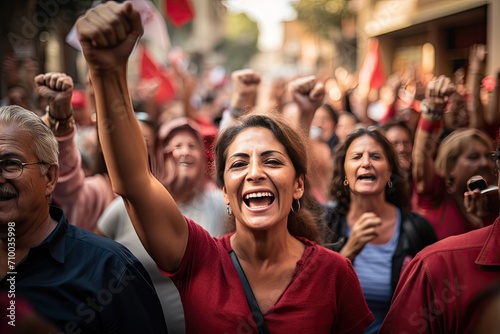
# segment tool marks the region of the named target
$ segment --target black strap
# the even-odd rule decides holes
[[[246,277],[237,257],[234,251],[231,251],[230,254],[231,258],[240,278],[243,285],[247,300],[249,306],[260,334],[269,334],[269,331],[265,322],[261,311],[251,288]]]

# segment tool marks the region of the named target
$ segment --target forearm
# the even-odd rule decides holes
[[[186,81],[190,80],[187,77],[184,81],[183,102],[185,110],[185,116],[191,119],[195,119],[196,111],[194,107],[191,102],[191,98],[192,98],[194,92],[195,86],[190,84],[190,83]]]
[[[139,126],[134,114],[127,86],[126,70],[123,66],[115,70],[106,73],[90,72],[92,82],[94,89],[97,113],[97,124],[100,141],[113,187],[115,192],[125,197],[133,195],[141,186],[149,174],[148,159],[146,145]]]
[[[346,244],[340,251],[339,253],[346,258],[347,258],[352,262],[354,262],[354,260],[357,254],[356,254],[350,250],[350,249]]]
[[[432,135],[433,132],[440,129],[442,121],[440,120],[430,120],[421,116],[415,135],[415,144],[413,150],[413,155],[412,159],[413,163],[413,176],[417,192],[420,193],[425,193],[430,187],[435,172],[434,167],[434,162],[435,144]]]
[[[486,107],[485,116],[485,120],[488,125],[500,124],[500,87],[499,83],[500,77],[500,72],[498,70],[493,91],[489,92],[489,102]]]
[[[125,66],[117,70],[103,74],[91,72],[91,77],[94,88],[96,103],[99,137],[112,185],[115,192],[123,197],[130,217],[137,233],[146,250],[157,263],[167,270],[175,269],[182,259],[187,241],[187,225],[175,202],[162,184],[150,173],[146,145],[138,123],[133,112],[127,86]],[[164,221],[168,218],[168,224]]]
[[[230,103],[231,107],[246,110],[251,110],[256,104],[256,94],[243,94],[235,93],[231,98]]]
[[[249,112],[253,109],[255,105],[255,101],[250,98],[243,97],[239,94],[234,94],[230,101],[230,106],[226,113],[225,111],[221,122],[219,132],[228,126],[235,123],[239,119]]]
[[[309,135],[312,123],[314,116],[314,112],[316,111],[305,111],[301,110],[300,113],[299,119],[299,123],[297,129],[299,131],[303,131],[307,138]]]
[[[359,119],[360,123],[366,126],[369,126],[374,124],[373,120],[368,117],[368,108],[369,106],[368,97],[364,97],[360,99],[359,104],[356,115]]]
[[[469,126],[472,128],[480,128],[484,126],[484,118],[482,105],[480,101],[480,77],[478,65],[472,66],[472,64],[469,68],[468,72],[466,85],[470,95],[469,96],[466,101],[467,110],[469,114]]]
[[[80,153],[76,147],[75,140],[76,128],[73,128],[69,134],[63,136],[54,134],[58,143],[59,149],[59,156],[58,156],[60,168],[60,173],[58,183],[61,179],[65,179],[69,175],[73,175],[77,169],[81,169],[81,158]]]

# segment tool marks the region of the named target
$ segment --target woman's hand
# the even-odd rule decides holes
[[[467,213],[474,215],[479,218],[481,218],[481,223],[477,223],[477,228],[483,227],[482,218],[486,217],[490,214],[488,194],[482,194],[478,188],[473,190],[469,190],[464,193],[464,206]]]
[[[426,99],[427,108],[429,109],[429,113],[433,114],[438,115],[442,118],[445,108],[449,98],[455,91],[455,87],[450,78],[442,75],[430,81],[427,86],[425,95]],[[427,113],[424,112],[422,115],[425,116]]]
[[[233,87],[233,91],[231,99],[231,107],[241,109],[247,112],[249,111],[256,105],[257,93],[258,88],[261,82],[261,75],[253,70],[251,69],[245,69],[234,71],[231,76]]]
[[[379,235],[378,230],[382,223],[382,219],[372,212],[368,212],[361,215],[359,219],[355,222],[352,228],[351,234],[345,246],[341,249],[340,254],[348,258],[353,261],[355,257],[359,254],[366,244],[374,239]]]
[[[141,22],[140,14],[134,10],[130,2],[119,4],[115,2],[108,2],[100,6],[91,9],[77,21],[77,29],[84,56],[91,71],[97,71],[102,73],[106,73],[116,68],[121,68],[126,65],[128,59],[138,39],[143,33],[143,28]]]
[[[288,86],[288,89],[294,101],[297,105],[299,110],[299,118],[298,120],[299,124],[296,124],[297,129],[304,131],[308,136],[316,108],[320,106],[324,99],[325,91],[323,84],[317,80],[315,76],[308,76],[296,79],[290,82]]]

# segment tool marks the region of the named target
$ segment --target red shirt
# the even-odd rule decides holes
[[[493,225],[464,234],[445,239],[427,247],[416,256],[404,271],[394,294],[391,307],[379,332],[380,334],[419,333],[434,333],[438,334],[469,333],[475,324],[474,320],[465,322],[463,318],[465,309],[473,297],[484,289],[500,279],[500,217]]]
[[[435,174],[432,184],[433,184],[432,190],[424,194],[417,194],[417,212],[419,213],[430,222],[434,229],[438,240],[443,239],[447,237],[464,233],[471,231],[474,228],[467,223],[464,219],[454,199],[446,190],[445,182],[443,178]]]
[[[264,316],[265,321],[270,333],[361,333],[374,319],[366,304],[356,275],[350,261],[336,253],[303,238],[299,238],[306,246],[303,257],[298,261],[294,276],[288,287]],[[171,277],[178,288],[184,307],[187,333],[258,333],[257,329],[246,299],[242,284],[229,254],[231,250],[229,235],[219,238],[213,238],[201,227],[187,218],[189,229],[189,238],[185,254],[177,273],[166,274]]]

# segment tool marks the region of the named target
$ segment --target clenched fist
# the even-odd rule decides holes
[[[143,33],[143,29],[139,12],[134,10],[131,3],[127,2],[120,4],[111,1],[91,9],[77,21],[76,27],[84,56],[91,71],[104,73],[118,69],[123,69],[138,39]]]

